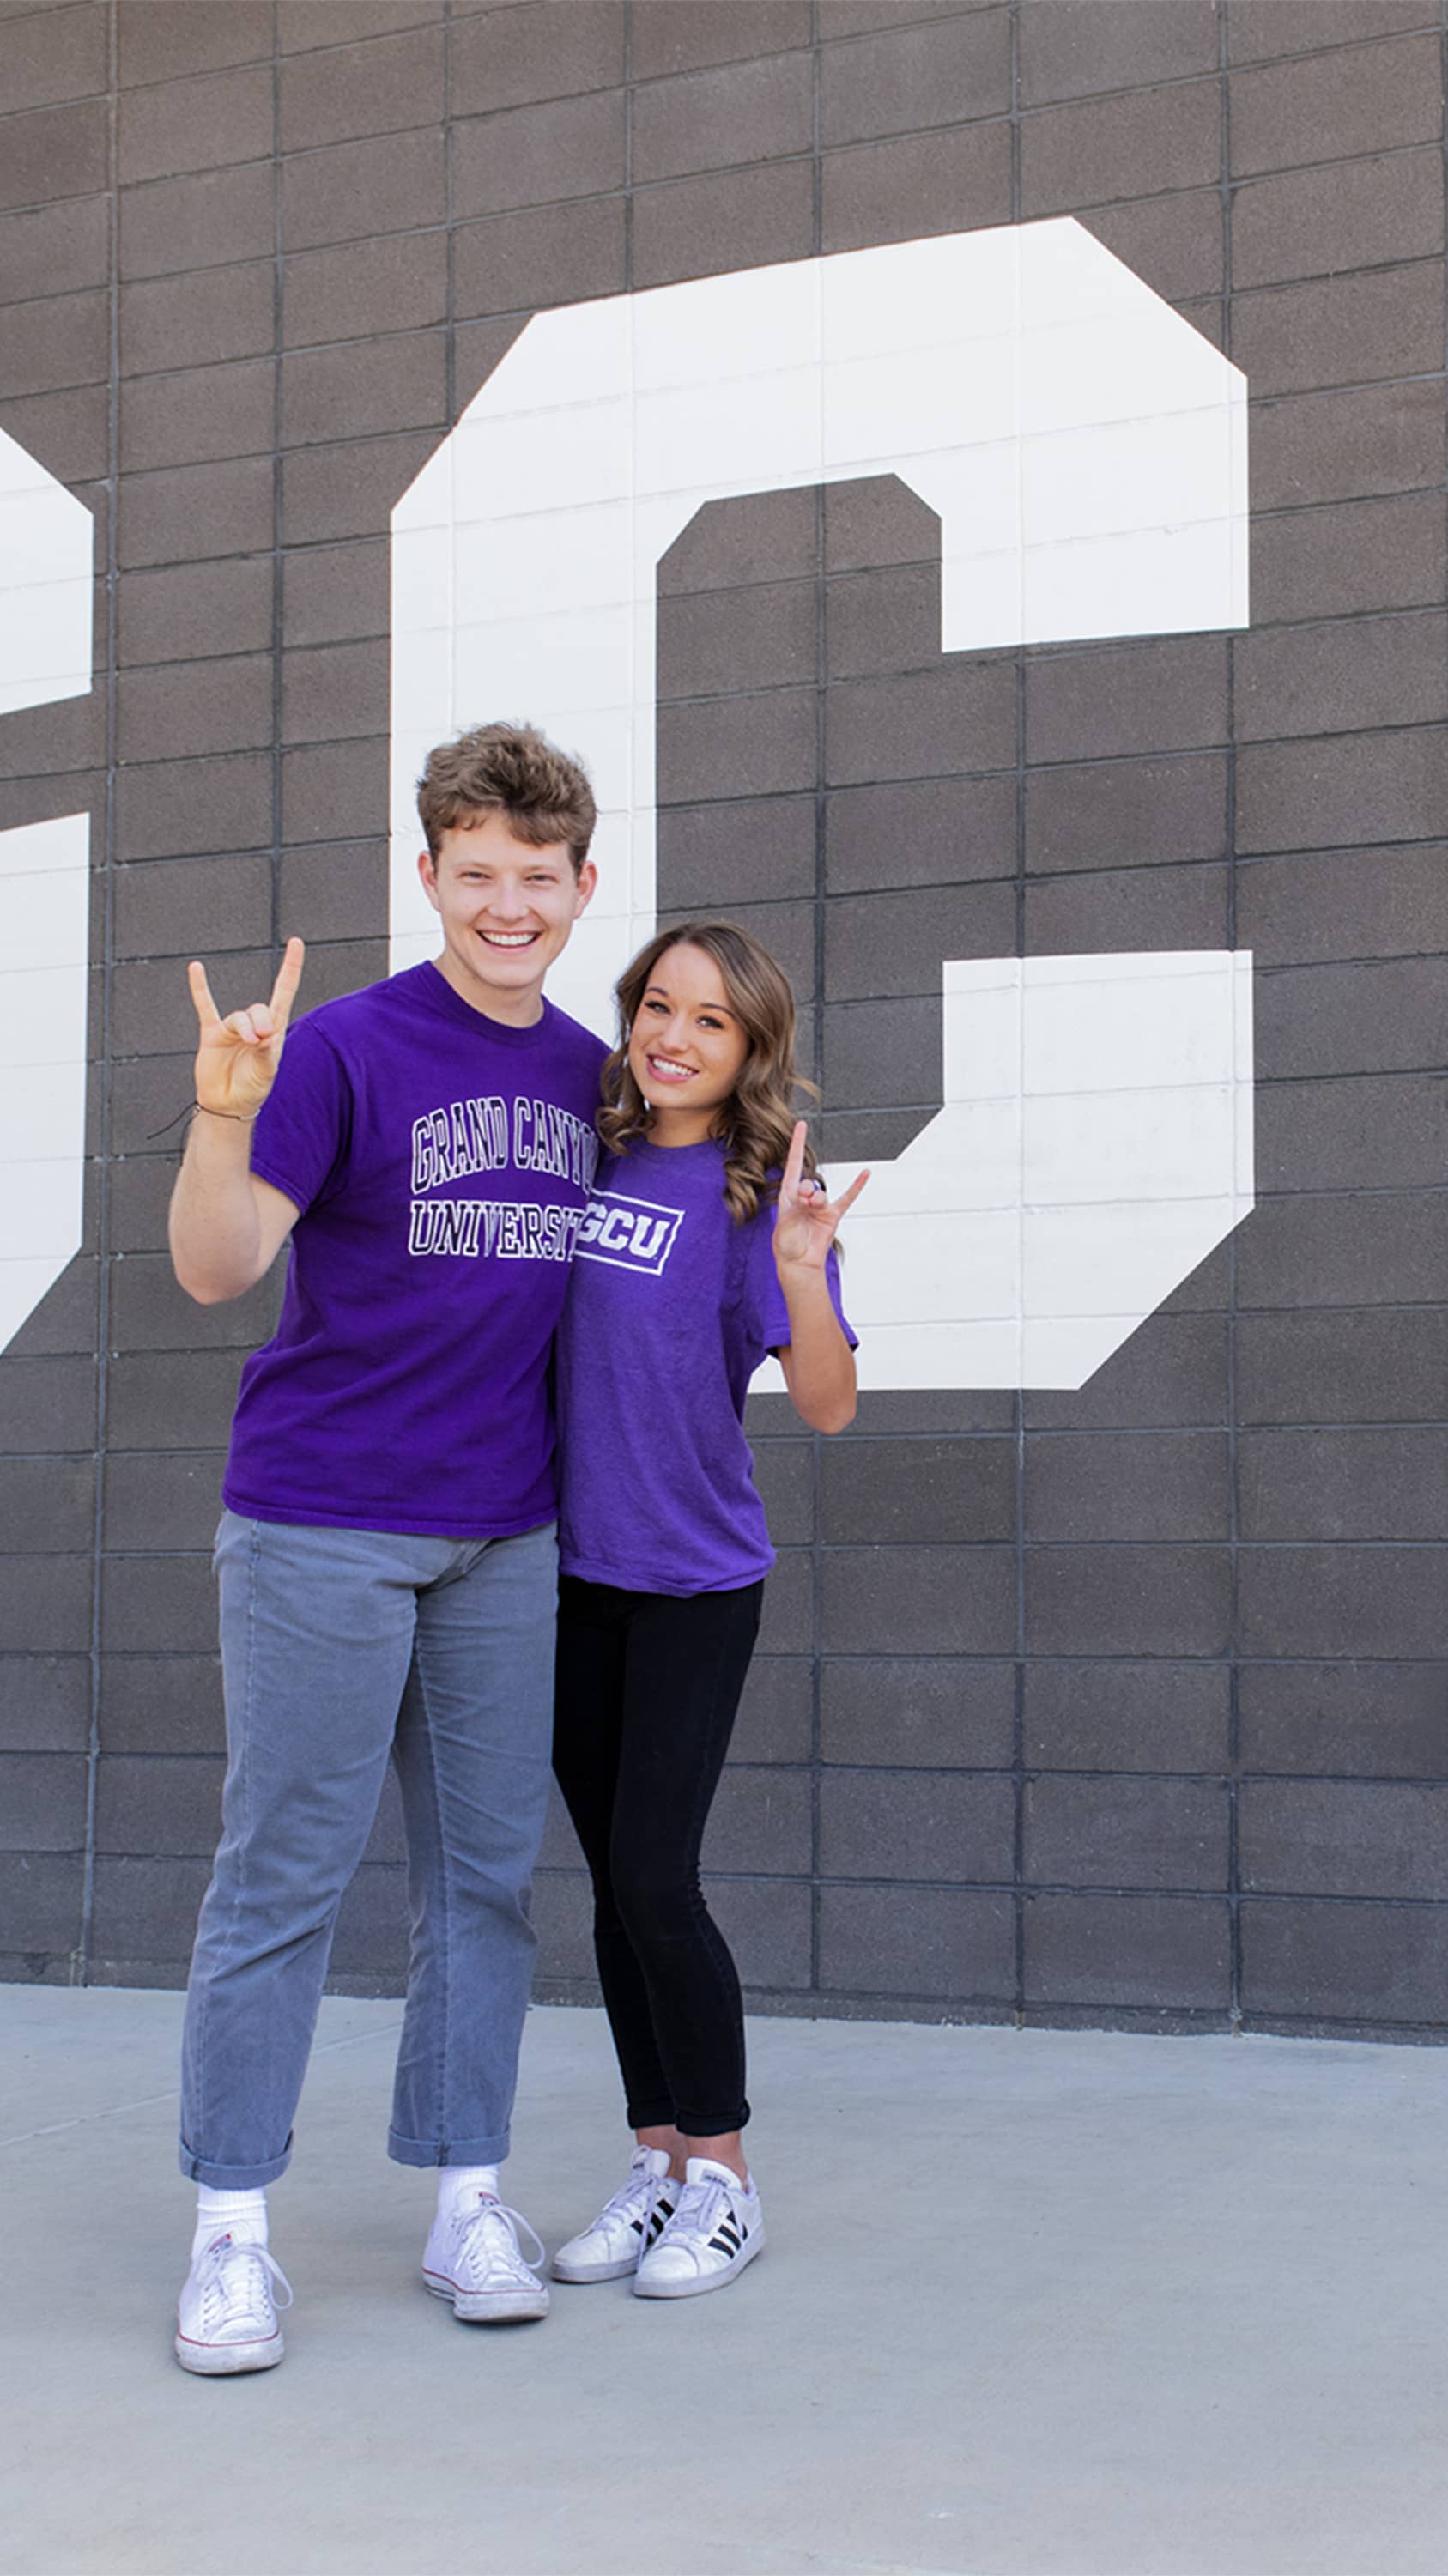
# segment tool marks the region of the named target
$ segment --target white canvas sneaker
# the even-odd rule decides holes
[[[283,2360],[284,2344],[275,2309],[292,2305],[291,2286],[266,2248],[255,2241],[220,2231],[196,2254],[179,2298],[175,2354],[182,2367],[198,2375],[230,2375],[272,2368]],[[273,2282],[281,2296],[273,2297]]]
[[[568,2241],[552,2259],[553,2277],[568,2283],[608,2282],[634,2273],[643,2253],[653,2245],[674,2209],[681,2186],[669,2178],[667,2152],[638,2146],[633,2154],[627,2179],[591,2224]]]
[[[545,2249],[526,2219],[492,2195],[479,2193],[475,2202],[461,2206],[449,2219],[435,2218],[423,2256],[423,2279],[430,2293],[451,2302],[455,2316],[464,2322],[509,2323],[540,2319],[548,2313],[549,2291],[522,2253],[517,2232],[520,2226],[531,2239],[540,2265],[545,2259]]]
[[[652,2247],[641,2259],[634,2281],[634,2293],[642,2297],[679,2298],[710,2292],[736,2277],[765,2245],[765,2233],[760,2196],[752,2186],[747,2191],[731,2168],[707,2158],[689,2158],[686,2167],[686,2180],[673,2214]]]

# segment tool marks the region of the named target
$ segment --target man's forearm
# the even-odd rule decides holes
[[[194,1118],[171,1201],[168,1231],[173,1266],[179,1283],[193,1299],[206,1305],[242,1295],[264,1274],[277,1247],[266,1243],[250,1166],[251,1123],[199,1111]]]

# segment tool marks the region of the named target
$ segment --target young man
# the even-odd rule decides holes
[[[548,2297],[498,2196],[534,1947],[526,1904],[549,1785],[556,1578],[549,1351],[597,1153],[593,1124],[604,1048],[543,998],[544,977],[592,895],[594,802],[584,775],[534,731],[493,724],[432,752],[420,785],[421,880],[443,928],[440,957],[317,1010],[286,1035],[304,952],[291,940],[270,1002],[220,1017],[199,962],[189,969],[200,1026],[194,1119],[170,1214],[177,1279],[202,1304],[243,1294],[290,1239],[290,1268],[278,1332],[242,1372],[216,1549],[229,1752],[221,1841],[197,1931],[182,2052],[181,2166],[200,2188],[192,2266],[180,2299],[176,2354],[186,2369],[214,2376],[267,2368],[283,2357],[275,2303],[291,2294],[268,2250],[266,2186],[284,2171],[339,1906],[368,1840],[389,1757],[399,1771],[413,1940],[388,2151],[399,2162],[442,2169],[423,2278],[467,2322],[542,2317]]]

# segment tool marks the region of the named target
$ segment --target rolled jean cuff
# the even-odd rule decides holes
[[[293,2141],[290,2135],[280,2155],[261,2162],[247,2165],[222,2164],[194,2155],[183,2138],[179,2143],[179,2164],[182,2175],[212,2189],[238,2191],[264,2187],[280,2177],[287,2169],[291,2161]]]
[[[628,2126],[635,2130],[651,2127],[677,2127],[672,2098],[664,2097],[640,2101],[630,2098],[626,2101],[626,2117]]]
[[[471,2165],[498,2165],[507,2159],[510,2146],[510,2131],[506,2129],[490,2135],[439,2142],[410,2139],[389,2128],[387,2150],[390,2159],[405,2166],[429,2168]]]
[[[689,2106],[680,2105],[674,2116],[678,2133],[687,2138],[725,2136],[744,2129],[752,2116],[747,2100],[717,2116],[706,2108],[702,2114]]]

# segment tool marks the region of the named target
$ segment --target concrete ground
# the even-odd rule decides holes
[[[0,2203],[7,2249],[0,2306],[0,2569],[40,2576],[398,2576],[451,2567],[514,2576],[1195,2576],[1440,2576],[1448,2556],[1447,2051],[1279,2041],[765,2022],[753,2028],[754,2154],[772,2229],[769,2251],[723,2295],[678,2305],[634,2301],[626,2284],[556,2290],[547,2323],[508,2330],[464,2329],[417,2281],[430,2178],[388,2166],[381,2145],[398,2014],[395,2004],[326,2004],[291,2173],[273,2192],[273,2244],[297,2291],[280,2372],[219,2383],[185,2377],[171,2360],[171,2306],[189,2240],[191,2199],[173,2164],[177,1996],[0,1987]],[[617,2090],[601,2016],[539,2009],[529,2023],[509,2194],[556,2245],[612,2187],[620,2163]]]

